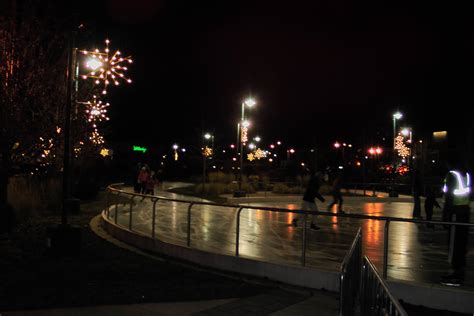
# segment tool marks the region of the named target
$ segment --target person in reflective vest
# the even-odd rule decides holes
[[[469,173],[461,170],[450,170],[445,179],[443,188],[444,196],[443,221],[452,221],[462,223],[470,223],[470,209],[471,177]],[[442,278],[442,283],[448,285],[458,286],[462,284],[464,277],[464,273],[466,262],[466,256],[469,233],[469,226],[453,226],[450,227],[449,258],[453,271],[452,273]]]

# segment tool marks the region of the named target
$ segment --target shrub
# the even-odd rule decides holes
[[[286,184],[282,183],[276,183],[273,187],[272,193],[282,194],[287,193],[289,191],[289,187]]]
[[[223,183],[206,183],[204,186],[204,193],[203,191],[203,185],[201,184],[196,185],[195,190],[196,194],[203,194],[203,193],[206,195],[215,196],[226,193],[230,193],[228,191],[227,185]]]
[[[234,175],[229,173],[224,173],[220,171],[216,171],[218,172],[209,172],[208,177],[210,183],[228,183],[234,180]]]
[[[62,182],[60,178],[53,178],[41,179],[37,177],[21,176],[16,176],[9,179],[7,198],[8,201],[15,210],[16,216],[20,222],[28,218],[47,211],[52,212],[56,212],[61,209],[62,201]]]

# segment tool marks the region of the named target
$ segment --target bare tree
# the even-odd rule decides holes
[[[9,208],[7,201],[7,191],[9,178],[16,173],[38,171],[42,168],[51,170],[58,169],[62,160],[61,147],[61,127],[63,123],[63,108],[65,99],[66,39],[60,20],[38,14],[35,10],[35,3],[27,1],[10,1],[0,20],[0,221],[4,224],[10,221],[6,218]]]

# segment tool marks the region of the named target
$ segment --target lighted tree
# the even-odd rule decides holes
[[[55,8],[52,4],[35,1],[12,1],[6,5],[2,4],[2,14],[0,18],[0,226],[5,223],[4,216],[7,209],[7,191],[9,179],[14,174],[30,175],[31,173],[49,176],[59,173],[62,165],[64,111],[66,86],[65,81],[67,58],[67,32],[69,21],[50,18]],[[74,111],[74,118],[83,114]],[[84,133],[83,129],[79,128],[76,133]],[[87,125],[87,121],[83,119],[81,125]]]

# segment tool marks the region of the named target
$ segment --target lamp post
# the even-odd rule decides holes
[[[392,117],[393,117],[393,164],[395,165],[396,158],[395,143],[396,142],[395,140],[397,136],[396,131],[396,121],[401,119],[403,116],[403,114],[402,113],[397,111],[398,112],[394,113]]]
[[[238,192],[234,192],[234,196],[242,196],[246,195],[242,192],[242,184],[243,162],[243,149],[244,145],[247,141],[247,130],[250,124],[248,121],[245,121],[245,106],[251,108],[256,104],[255,100],[251,98],[247,98],[242,104],[241,109],[241,119],[238,125],[238,134],[240,150],[239,149],[240,155],[239,159],[240,167],[238,181]]]
[[[401,119],[403,116],[402,112],[397,111],[397,112],[393,114],[393,153],[392,157],[393,161],[393,170],[396,170],[396,148],[395,150],[396,144],[396,139],[397,135],[396,130],[396,121]],[[389,194],[389,197],[398,197],[398,193],[396,189],[394,184]],[[393,181],[395,181],[395,177],[394,176]]]
[[[342,154],[342,164],[345,165],[345,147],[347,147],[352,148],[352,144],[342,143],[342,144],[337,141],[333,144],[333,145],[336,150],[340,148],[341,148]]]
[[[214,135],[209,134],[211,133],[207,133],[204,135],[205,143],[203,149],[202,156],[203,154],[203,195],[205,191],[206,175],[206,170],[207,164],[206,162],[207,158],[213,154]],[[207,143],[210,139],[211,141],[211,148],[210,150],[207,146]]]

